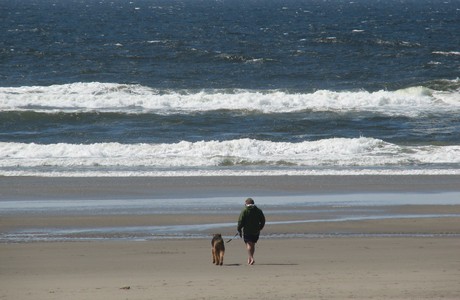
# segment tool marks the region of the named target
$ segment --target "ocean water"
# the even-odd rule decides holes
[[[460,174],[460,0],[264,0],[232,1],[190,0],[18,0],[1,2],[0,8],[0,176],[163,176],[214,175],[433,174]]]

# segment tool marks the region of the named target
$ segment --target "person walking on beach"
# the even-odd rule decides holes
[[[254,258],[255,246],[259,238],[260,232],[265,226],[265,217],[261,209],[254,205],[254,201],[251,197],[245,200],[245,208],[241,212],[238,221],[238,225],[237,229],[240,237],[243,237],[248,253],[248,264],[253,266],[254,262]]]

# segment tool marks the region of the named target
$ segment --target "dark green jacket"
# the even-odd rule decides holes
[[[265,224],[265,217],[261,209],[255,206],[248,206],[243,209],[240,214],[238,221],[238,232],[244,231],[244,234],[258,235],[263,228]]]

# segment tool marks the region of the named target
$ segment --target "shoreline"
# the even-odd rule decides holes
[[[0,243],[14,242],[105,240],[151,240],[173,238],[203,238],[217,231],[228,237],[234,236],[234,224],[241,208],[241,202],[247,197],[254,197],[267,216],[269,226],[265,229],[267,236],[290,238],[295,237],[365,235],[402,235],[410,236],[423,235],[454,236],[460,233],[460,176],[328,176],[324,177],[308,176],[269,176],[265,177],[230,177],[80,178],[4,177],[0,179]]]

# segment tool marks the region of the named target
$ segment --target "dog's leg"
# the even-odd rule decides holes
[[[216,260],[215,264],[218,265],[220,264],[220,250],[216,249],[215,253],[216,259]]]
[[[215,264],[216,262],[216,255],[214,247],[212,249],[212,263]]]
[[[225,252],[226,251],[222,250],[220,252],[220,263],[221,267],[223,264],[224,256]]]

